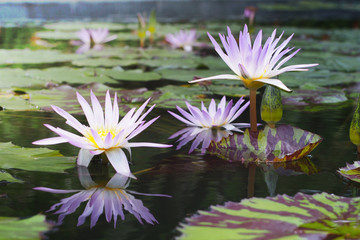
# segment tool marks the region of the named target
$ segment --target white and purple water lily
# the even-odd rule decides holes
[[[151,196],[171,197],[170,196],[161,194],[146,194],[128,190],[124,190],[129,186],[130,180],[127,176],[117,173],[105,184],[103,183],[97,183],[92,180],[87,168],[83,167],[78,167],[78,174],[81,185],[86,189],[82,190],[71,190],[53,189],[45,187],[34,187],[35,190],[59,194],[77,193],[69,197],[63,199],[58,203],[53,205],[48,211],[53,211],[60,207],[54,214],[59,214],[58,224],[62,224],[64,218],[68,215],[76,211],[82,202],[87,202],[86,206],[83,212],[79,217],[77,226],[83,225],[87,217],[91,215],[90,228],[95,226],[100,216],[105,212],[106,221],[110,222],[113,217],[115,229],[118,215],[123,221],[125,218],[124,209],[135,216],[140,223],[143,224],[142,219],[151,224],[157,223],[155,218],[143,204],[141,200],[136,199],[132,194]]]
[[[159,116],[147,122],[143,119],[148,115],[155,105],[151,107],[142,115],[141,115],[150,100],[149,98],[137,111],[133,107],[119,122],[119,111],[116,93],[114,97],[114,102],[112,105],[109,91],[107,91],[105,101],[105,112],[94,94],[91,90],[91,98],[92,108],[88,103],[78,92],[77,98],[83,110],[89,125],[85,126],[64,110],[56,106],[51,106],[55,112],[66,119],[66,123],[78,131],[82,136],[77,135],[57,127],[56,128],[48,124],[43,124],[48,128],[60,136],[34,141],[33,144],[40,145],[49,145],[63,143],[67,142],[77,147],[81,148],[78,155],[77,164],[78,165],[87,167],[94,155],[105,153],[109,161],[116,171],[126,176],[131,176],[131,174],[127,158],[123,150],[125,148],[130,152],[130,147],[161,147],[159,148],[171,147],[171,145],[160,144],[156,143],[140,142],[129,143],[129,141],[150,126]]]
[[[231,131],[235,131],[242,132],[238,127],[246,127],[250,125],[246,123],[231,123],[234,121],[240,116],[249,105],[249,101],[242,106],[241,106],[243,102],[245,102],[244,98],[239,99],[234,106],[231,99],[226,106],[226,97],[224,96],[221,100],[217,107],[214,99],[211,100],[208,110],[204,105],[202,101],[201,106],[201,110],[198,108],[191,105],[187,102],[186,103],[190,113],[187,112],[178,106],[176,106],[177,109],[184,117],[170,111],[167,111],[176,118],[184,123],[189,126],[194,126],[202,128],[222,128]]]
[[[186,127],[175,133],[168,138],[173,139],[179,137],[179,139],[175,142],[179,142],[175,150],[178,150],[189,142],[193,141],[188,152],[189,154],[195,150],[195,149],[200,148],[203,155],[209,146],[211,142],[218,142],[223,139],[233,134],[232,131],[227,130],[219,128],[214,129],[214,128],[187,127]]]
[[[84,28],[77,32],[76,33],[77,37],[81,40],[79,41],[73,41],[72,44],[75,45],[81,45],[79,48],[76,52],[78,53],[82,53],[88,50],[92,49],[96,50],[100,50],[103,48],[103,44],[107,42],[109,42],[114,40],[118,37],[114,35],[109,36],[109,31],[107,28],[91,29],[86,29]]]
[[[195,29],[190,29],[192,30],[180,30],[179,32],[172,34],[168,34],[165,36],[165,40],[170,44],[172,48],[183,48],[185,51],[190,52],[192,51],[193,47],[194,46],[198,45],[196,41],[198,37],[197,33]]]
[[[233,36],[229,27],[227,28],[228,32],[228,36],[218,34],[225,50],[225,53],[214,38],[208,33],[208,35],[217,52],[223,60],[236,75],[224,74],[190,81],[191,83],[210,80],[221,79],[241,80],[246,87],[250,89],[257,89],[266,84],[272,85],[285,91],[292,92],[278,79],[273,78],[285,72],[294,71],[307,71],[307,68],[319,65],[317,64],[301,64],[282,67],[285,63],[291,59],[294,55],[298,53],[300,49],[295,50],[294,52],[290,53],[294,48],[285,48],[291,39],[293,34],[284,41],[278,46],[277,46],[283,34],[276,38],[276,31],[275,29],[262,47],[262,30],[259,31],[253,44],[252,44],[247,25],[245,25],[243,31],[240,31],[238,43]],[[289,54],[285,58],[285,54]]]

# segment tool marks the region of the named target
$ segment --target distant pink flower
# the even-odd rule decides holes
[[[228,32],[228,36],[218,34],[225,50],[225,53],[214,38],[208,33],[208,35],[217,52],[223,60],[236,75],[224,74],[190,81],[191,83],[210,80],[221,79],[241,80],[245,86],[250,89],[256,89],[266,84],[272,85],[285,91],[292,92],[279,79],[273,78],[285,72],[294,71],[308,71],[306,68],[315,66],[319,64],[304,64],[292,65],[281,68],[285,63],[291,59],[294,55],[298,53],[300,49],[298,49],[287,56],[283,58],[286,54],[290,53],[294,48],[285,48],[291,39],[293,34],[278,46],[277,46],[282,36],[275,38],[276,32],[275,29],[262,47],[262,30],[260,30],[253,44],[252,44],[249,32],[246,24],[243,31],[240,31],[239,42],[233,36],[229,27],[227,28]]]
[[[249,126],[249,124],[239,123],[233,123],[244,111],[249,105],[249,102],[245,103],[240,109],[241,104],[245,102],[244,98],[239,99],[233,107],[233,102],[231,99],[226,106],[226,97],[224,96],[221,100],[217,107],[214,99],[211,100],[208,110],[204,105],[202,101],[201,111],[199,108],[193,106],[186,102],[186,104],[189,110],[189,113],[176,105],[177,109],[183,116],[183,117],[175,113],[167,111],[176,118],[184,123],[189,126],[194,126],[204,128],[223,128],[230,131],[236,131],[240,132],[242,131],[236,127],[244,127]]]
[[[79,49],[78,48],[77,53],[82,53],[88,50],[92,49],[96,50],[100,50],[103,48],[103,44],[107,42],[109,42],[116,39],[118,37],[115,35],[109,36],[109,30],[106,28],[100,29],[102,28],[96,29],[86,29],[84,28],[79,31],[75,33],[81,41],[82,42],[76,41],[72,42],[74,46],[75,45],[81,45]]]
[[[144,194],[125,189],[129,186],[130,180],[127,176],[117,173],[105,184],[103,183],[97,183],[92,180],[87,168],[83,167],[78,167],[78,174],[81,185],[86,189],[82,190],[71,190],[53,189],[45,187],[35,187],[34,190],[60,194],[74,193],[74,195],[63,199],[58,203],[53,205],[48,211],[55,211],[59,206],[59,209],[54,213],[59,214],[58,224],[62,224],[64,218],[68,215],[75,212],[82,202],[87,202],[86,206],[83,212],[79,217],[77,226],[83,225],[87,217],[91,215],[90,228],[95,226],[100,216],[104,213],[107,223],[114,219],[114,229],[116,226],[117,218],[119,215],[123,221],[125,219],[124,210],[126,210],[137,218],[140,223],[143,223],[142,219],[151,224],[158,223],[154,217],[150,212],[149,209],[144,206],[141,200],[135,198],[133,194],[150,196],[171,197],[167,195],[157,194]]]
[[[196,46],[197,44],[196,42],[198,37],[195,29],[191,29],[193,30],[180,30],[179,32],[172,34],[168,34],[165,36],[165,40],[170,44],[172,48],[182,48],[186,51],[188,52],[192,51],[193,46]]]
[[[257,8],[252,6],[249,6],[245,8],[244,13],[244,17],[245,17],[249,19],[249,25],[252,26],[254,22],[255,15],[257,10]]]
[[[49,129],[59,135],[58,137],[47,138],[33,142],[33,144],[42,145],[49,145],[63,143],[67,142],[75,146],[80,148],[77,163],[78,165],[87,167],[94,155],[105,153],[109,161],[117,172],[127,176],[131,176],[130,170],[126,156],[122,149],[127,149],[129,152],[131,147],[171,147],[171,145],[143,142],[129,143],[129,141],[150,126],[158,117],[146,122],[143,120],[154,107],[154,105],[146,112],[141,117],[141,115],[150,100],[149,98],[135,113],[136,108],[132,108],[119,122],[119,111],[116,94],[115,93],[113,106],[112,106],[109,91],[106,92],[105,106],[105,112],[91,90],[91,95],[92,109],[84,98],[77,92],[77,98],[83,110],[89,124],[89,126],[83,125],[71,115],[59,107],[51,106],[55,112],[66,119],[66,123],[78,131],[82,136],[71,133],[60,128],[56,128],[48,124],[43,124]]]

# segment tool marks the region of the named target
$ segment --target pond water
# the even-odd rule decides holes
[[[132,163],[131,168],[138,179],[131,180],[126,190],[150,195],[131,194],[140,201],[159,222],[154,224],[140,224],[136,217],[125,210],[125,221],[119,218],[115,229],[113,219],[109,224],[102,213],[94,227],[90,229],[90,216],[86,219],[84,224],[77,226],[78,218],[83,212],[86,204],[82,203],[74,212],[66,216],[62,224],[56,224],[59,215],[54,211],[46,212],[50,207],[73,194],[59,194],[33,190],[34,187],[46,187],[55,189],[74,190],[83,190],[81,179],[88,175],[82,171],[80,175],[74,161],[79,149],[69,144],[60,144],[47,147],[58,152],[70,159],[66,168],[55,160],[53,156],[45,157],[46,164],[60,164],[57,168],[46,172],[29,168],[31,164],[30,160],[22,162],[25,167],[18,166],[14,167],[3,158],[8,155],[0,153],[0,162],[4,172],[9,173],[21,182],[2,181],[0,185],[0,216],[13,217],[24,219],[43,213],[53,228],[40,236],[47,239],[173,239],[181,235],[177,228],[199,210],[208,210],[212,205],[223,204],[228,201],[238,202],[249,197],[263,197],[285,194],[292,196],[299,192],[310,194],[325,192],[348,197],[353,197],[358,195],[355,187],[347,183],[336,173],[337,169],[357,160],[356,147],[350,142],[348,133],[355,106],[354,100],[350,99],[336,103],[323,103],[306,106],[285,105],[284,114],[279,124],[288,124],[320,135],[323,139],[319,146],[305,159],[288,165],[289,171],[284,167],[274,168],[264,165],[243,164],[239,162],[231,162],[210,153],[202,154],[198,151],[188,154],[189,144],[177,151],[174,147],[166,149],[150,148],[136,148],[132,150]],[[0,142],[11,142],[15,145],[26,148],[35,148],[32,141],[55,135],[42,124],[46,123],[72,131],[64,122],[63,118],[53,112],[36,110],[26,111],[21,107],[14,109],[11,106],[0,112]],[[146,119],[161,115],[159,119],[145,131],[134,139],[134,142],[154,142],[176,144],[174,140],[167,139],[184,126],[169,114],[164,107],[158,107]],[[19,48],[31,47],[29,40],[35,31],[44,30],[38,26],[34,28],[2,29],[2,39],[10,33],[20,44],[8,45],[4,39],[1,43],[0,48]],[[100,185],[106,183],[114,176],[115,172],[111,166],[105,166],[99,162],[93,162],[88,169],[93,181]],[[120,82],[108,84],[114,89],[118,87],[132,89],[144,86],[151,90],[167,85],[163,82],[125,83]],[[24,87],[17,85],[2,89],[2,93],[9,89],[21,91],[20,95],[29,94],[30,98],[36,95],[41,88],[37,85],[29,86],[24,82]],[[45,63],[34,66],[31,62],[12,66],[5,64],[3,68],[38,69],[45,69],[50,66]],[[74,47],[69,46],[67,42],[61,41],[56,48],[64,52],[74,51]],[[50,97],[46,103],[56,105],[67,98],[54,98],[54,103]],[[62,63],[51,63],[50,67],[59,66],[71,66],[68,60]],[[247,111],[239,118],[239,122],[249,122]],[[22,157],[26,158],[26,153],[18,156],[15,148],[13,161],[18,161]],[[75,115],[81,122],[86,123],[84,115]],[[220,94],[211,93],[207,95],[220,99]],[[77,87],[85,82],[81,81],[70,86]],[[45,105],[38,102],[33,103],[45,109]],[[333,88],[337,91],[345,85],[338,85]],[[172,82],[174,86],[180,86],[180,82]],[[164,194],[172,197],[160,196],[150,194]],[[136,69],[133,65],[124,69]],[[152,68],[148,67],[142,69],[146,72]],[[349,71],[348,76],[357,72]],[[258,104],[262,100],[259,93]],[[48,40],[51,44],[57,40]],[[96,71],[100,71],[102,67],[97,67]],[[17,36],[23,32],[24,37]],[[46,91],[43,96],[48,96]]]

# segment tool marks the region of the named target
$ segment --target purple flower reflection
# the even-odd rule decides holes
[[[172,139],[180,136],[181,137],[177,140],[178,144],[175,150],[178,150],[189,142],[193,141],[189,151],[189,154],[199,147],[202,142],[202,144],[200,148],[203,155],[209,146],[212,141],[218,142],[222,139],[227,137],[233,134],[232,131],[220,128],[210,128],[190,127],[186,127],[170,136],[169,139]]]
[[[171,196],[160,194],[146,194],[128,190],[124,190],[129,186],[130,181],[130,177],[117,173],[105,184],[95,183],[92,179],[87,168],[83,167],[78,167],[78,172],[80,183],[86,190],[68,190],[54,189],[43,187],[35,187],[34,190],[63,194],[70,193],[77,193],[69,197],[63,199],[58,203],[53,205],[48,211],[54,211],[59,207],[55,214],[59,214],[58,224],[62,224],[63,220],[65,216],[75,212],[82,202],[87,202],[84,212],[79,216],[77,226],[83,225],[87,217],[91,215],[91,219],[90,228],[94,227],[102,213],[105,212],[106,221],[109,222],[114,218],[114,228],[116,227],[117,217],[119,216],[123,221],[125,217],[123,209],[134,215],[141,224],[143,224],[143,220],[150,224],[158,223],[154,216],[150,213],[149,209],[144,206],[141,200],[135,198],[132,194],[150,196],[171,197]]]

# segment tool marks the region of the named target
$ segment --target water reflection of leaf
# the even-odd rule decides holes
[[[238,203],[232,202],[228,202],[223,206],[213,206],[209,212],[199,212],[199,214],[187,219],[187,224],[182,226],[180,230],[183,234],[180,239],[214,239],[218,240],[225,239],[278,239],[283,238],[290,239],[359,239],[360,235],[360,229],[358,217],[360,210],[360,198],[347,198],[325,193],[310,195],[299,193],[292,197],[285,195],[279,195],[275,197],[267,198],[256,198],[246,199]]]
[[[352,181],[354,181],[358,183],[360,183],[360,161],[355,161],[353,164],[349,164],[347,163],[346,167],[341,168],[337,170],[338,173],[344,177]]]
[[[75,193],[75,194],[67,198],[62,199],[59,203],[53,205],[48,211],[55,211],[59,206],[59,209],[54,213],[59,214],[58,224],[62,224],[64,218],[68,215],[76,211],[82,202],[87,202],[84,212],[79,216],[77,226],[83,225],[87,217],[91,215],[91,220],[90,227],[93,228],[104,211],[106,220],[108,223],[114,218],[114,227],[116,227],[117,218],[119,215],[122,220],[125,220],[124,209],[136,217],[139,222],[143,224],[143,220],[150,224],[158,223],[155,218],[150,212],[149,209],[144,206],[141,200],[135,198],[133,194],[149,196],[171,197],[167,195],[157,194],[145,194],[129,190],[125,190],[129,185],[130,181],[129,177],[116,173],[106,184],[102,183],[97,183],[93,181],[87,168],[83,167],[78,167],[78,173],[80,181],[85,190],[68,190],[54,189],[43,187],[34,187],[35,190],[61,194],[71,193]]]
[[[271,128],[267,126],[264,129],[257,132],[253,132],[245,130],[244,134],[235,134],[217,143],[211,143],[208,151],[228,160],[235,161],[246,161],[269,162],[276,162],[297,160],[302,158],[311,152],[323,139],[318,135],[289,125],[281,125],[276,128]]]

